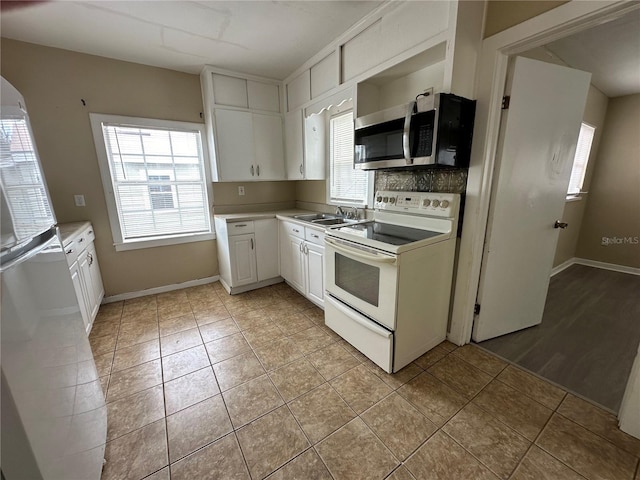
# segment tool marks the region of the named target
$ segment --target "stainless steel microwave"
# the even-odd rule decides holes
[[[355,168],[367,170],[434,165],[461,167],[468,167],[469,163],[475,113],[475,100],[466,99],[452,94],[438,93],[432,97],[432,104],[422,112],[417,111],[416,101],[355,119],[355,146],[354,163]]]

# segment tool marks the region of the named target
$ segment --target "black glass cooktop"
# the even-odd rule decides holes
[[[388,244],[395,245],[403,245],[430,238],[441,234],[442,233],[432,231],[376,222],[374,221],[340,227],[339,230],[360,237],[378,241]]]

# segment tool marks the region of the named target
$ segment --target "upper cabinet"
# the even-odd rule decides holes
[[[331,115],[330,106],[340,106],[334,100],[350,89],[355,117],[410,101],[425,91],[453,93],[473,99],[476,61],[482,40],[482,22],[485,2],[450,1],[446,2],[386,2],[314,56],[282,82],[206,67],[201,75],[205,109],[205,116],[212,157],[214,181],[279,180],[324,179],[329,148],[326,117]],[[316,105],[325,105],[324,122],[313,114],[320,113]],[[246,115],[231,114],[233,110]]]
[[[281,112],[281,84],[277,81],[241,75],[206,67],[201,74],[208,139],[212,156],[213,181],[245,181],[282,180],[286,179],[284,152],[283,116]]]

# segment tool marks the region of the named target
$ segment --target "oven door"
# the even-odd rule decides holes
[[[326,236],[325,240],[326,290],[335,297],[382,325],[391,330],[395,330],[396,305],[398,276],[397,256],[342,239],[338,239]]]

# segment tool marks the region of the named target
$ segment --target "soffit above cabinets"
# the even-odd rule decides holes
[[[548,44],[546,48],[570,66],[574,68],[592,73],[591,83],[610,98],[631,94],[640,93],[640,8],[615,20],[600,25]]]
[[[4,37],[47,46],[191,73],[199,73],[206,64],[230,70],[277,79],[284,79],[303,63],[369,13],[382,4],[383,0],[365,1],[341,1],[189,1],[47,2],[35,2],[27,6],[3,5],[0,27]]]

